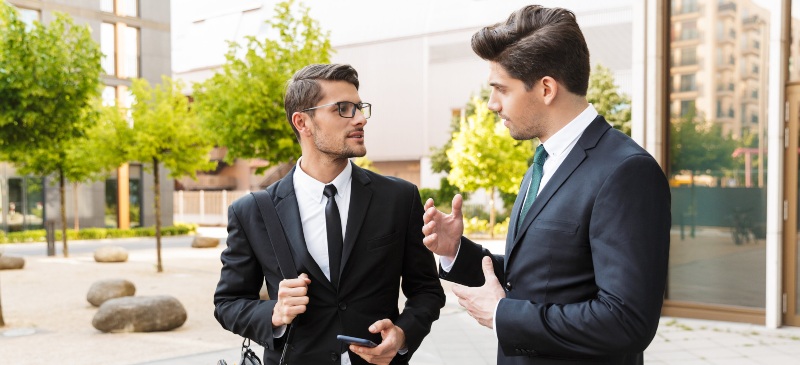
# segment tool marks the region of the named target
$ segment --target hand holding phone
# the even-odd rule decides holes
[[[352,344],[352,345],[368,347],[372,348],[378,345],[373,342],[366,339],[348,336],[342,335],[337,335],[337,339],[348,344]]]

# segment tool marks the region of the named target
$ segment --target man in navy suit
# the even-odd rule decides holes
[[[365,155],[365,127],[372,105],[362,102],[358,92],[359,82],[357,72],[348,64],[309,65],[297,72],[288,84],[285,99],[286,116],[301,145],[302,156],[288,175],[268,188],[287,238],[300,278],[283,280],[266,228],[253,198],[249,195],[234,202],[228,210],[228,246],[221,255],[223,266],[214,298],[215,316],[224,328],[264,345],[265,364],[277,364],[283,349],[287,346],[286,364],[406,364],[429,332],[445,300],[433,255],[423,245],[422,222],[423,208],[417,188],[409,182],[362,169],[350,162],[349,158]],[[345,344],[337,341],[337,334],[365,338],[380,345],[374,348]],[[259,300],[259,291],[265,281],[270,300]],[[400,290],[407,297],[402,312],[397,308]],[[294,326],[293,339],[286,345],[288,324]]]
[[[458,283],[453,289],[463,307],[482,325],[493,328],[498,341],[498,364],[643,364],[643,352],[656,333],[665,288],[669,250],[670,192],[663,170],[651,156],[627,136],[612,128],[586,100],[590,67],[588,47],[572,11],[532,5],[514,12],[507,21],[482,29],[472,36],[472,49],[489,63],[490,109],[497,112],[515,140],[540,139],[531,167],[524,177],[512,211],[504,255],[496,255],[462,236],[461,196],[454,197],[450,215],[435,209],[433,200],[426,201],[423,231],[427,248],[441,256],[440,277]]]

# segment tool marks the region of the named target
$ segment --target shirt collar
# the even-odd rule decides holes
[[[587,108],[566,125],[558,131],[545,142],[542,143],[549,156],[556,157],[565,152],[572,142],[582,135],[583,132],[598,115],[598,113],[591,103],[586,107]]]
[[[340,174],[329,183],[323,183],[315,179],[306,173],[300,166],[302,155],[297,161],[294,179],[295,185],[295,189],[302,189],[305,195],[313,197],[315,201],[321,202],[324,198],[323,191],[326,184],[333,184],[337,190],[337,195],[341,197],[346,190],[352,175],[352,166],[349,161],[346,166]]]

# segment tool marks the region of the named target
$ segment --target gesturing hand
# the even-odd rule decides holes
[[[277,302],[273,310],[272,323],[273,327],[278,327],[289,324],[293,321],[296,316],[306,311],[306,305],[310,302],[307,295],[308,287],[311,281],[306,273],[301,273],[297,279],[286,279],[281,281],[279,285]]]
[[[453,259],[457,253],[464,227],[461,209],[462,205],[462,198],[460,194],[456,194],[452,201],[452,212],[449,214],[445,214],[434,207],[434,200],[430,198],[426,201],[423,219],[424,224],[422,231],[425,236],[423,242],[427,248],[435,254]]]
[[[468,287],[457,284],[453,286],[453,293],[459,298],[458,303],[466,309],[471,316],[477,320],[480,324],[489,328],[493,328],[494,311],[499,301],[507,296],[495,274],[493,268],[493,264],[489,256],[483,257],[482,266],[485,278],[485,282],[483,286],[479,287]]]
[[[387,319],[383,319],[376,322],[368,328],[371,333],[380,333],[382,338],[381,344],[376,347],[372,348],[354,345],[349,346],[350,350],[371,364],[379,364],[377,365],[389,364],[403,346],[405,346],[405,335],[403,330],[399,327],[395,326],[391,320]]]

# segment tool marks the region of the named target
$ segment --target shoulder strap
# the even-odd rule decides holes
[[[269,239],[278,262],[278,264],[284,279],[293,279],[298,277],[297,270],[295,265],[279,218],[275,207],[269,192],[265,190],[255,192],[251,192],[257,205],[264,223],[266,227]]]

